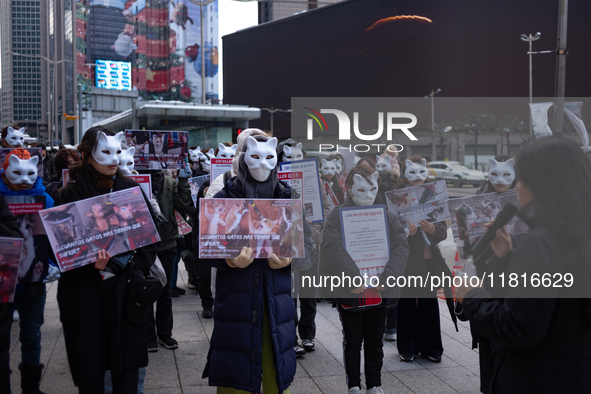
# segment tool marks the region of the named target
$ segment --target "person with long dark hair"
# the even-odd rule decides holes
[[[135,249],[134,261],[113,277],[103,280],[101,274],[110,260],[110,254],[104,250],[99,251],[95,263],[62,273],[57,296],[69,364],[74,383],[82,394],[91,393],[102,393],[105,371],[111,370],[114,393],[137,393],[138,369],[148,365],[148,309],[131,319],[128,310],[128,282],[134,269],[138,268],[147,276],[156,256],[155,244]],[[118,166],[117,156],[121,149],[116,143],[114,133],[101,127],[94,127],[86,131],[78,147],[82,160],[73,164],[70,169],[71,182],[56,192],[56,206],[65,204],[138,186],[136,182],[124,176]],[[150,203],[146,200],[150,214],[154,217]]]
[[[545,137],[525,143],[521,148],[516,161],[517,182],[515,187],[521,208],[518,214],[533,230],[514,248],[507,228],[499,229],[491,245],[496,259],[506,264],[505,276],[526,274],[527,281],[535,273],[572,273],[575,291],[567,287],[524,286],[504,287],[502,298],[494,298],[488,288],[465,286],[456,288],[456,298],[463,306],[464,312],[479,333],[497,344],[494,368],[488,392],[519,393],[525,392],[546,393],[587,391],[591,384],[591,376],[588,372],[591,368],[591,301],[575,297],[589,297],[591,286],[591,207],[588,200],[591,193],[591,162],[574,141],[560,137]],[[545,378],[550,367],[552,371],[552,378]]]

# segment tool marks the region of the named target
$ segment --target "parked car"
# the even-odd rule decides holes
[[[435,172],[437,180],[445,180],[453,183],[455,187],[460,187],[464,184],[470,184],[474,186],[480,186],[482,182],[486,181],[488,178],[488,174],[483,173],[482,171],[469,169],[463,165],[456,161],[433,161],[428,164],[428,168]]]

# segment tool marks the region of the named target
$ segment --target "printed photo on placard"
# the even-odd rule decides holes
[[[178,226],[179,238],[189,233],[191,233],[192,229],[192,228],[180,214],[179,212],[175,210],[175,218]]]
[[[38,158],[37,171],[38,177],[39,175],[42,179],[44,176],[42,151],[43,149],[36,147],[29,148],[22,148],[27,151],[28,151],[31,157],[37,156]],[[0,163],[4,163],[5,159],[13,148],[0,148]]]
[[[420,220],[425,220],[431,223],[441,222],[450,219],[450,212],[447,205],[448,195],[445,181],[439,181],[430,183],[398,189],[385,193],[389,211],[399,216],[401,222],[405,228],[411,223],[415,224],[418,228]]]
[[[452,199],[448,201],[449,212],[452,213],[451,220],[451,227],[453,232],[454,242],[457,242],[459,238],[458,233],[458,224],[455,212],[461,207],[464,207],[466,211],[467,224],[469,228],[470,239],[474,239],[483,235],[486,231],[484,225],[490,221],[495,219],[501,209],[501,203],[498,193],[487,193],[468,197]]]
[[[274,254],[278,257],[304,257],[303,228],[303,218],[301,201],[286,199],[277,200],[269,199],[200,199],[200,225],[199,258],[234,258],[238,256],[243,246],[252,248],[254,258],[266,258]]]
[[[134,163],[135,170],[150,169],[183,169],[188,152],[188,131],[138,130],[126,130],[126,143],[128,147],[135,146]]]
[[[63,272],[96,262],[98,250],[104,249],[113,256],[160,241],[160,237],[139,186],[40,211],[40,215],[60,268]]]
[[[516,215],[506,224],[508,232],[513,235],[518,235],[528,233],[530,229],[525,222]],[[509,190],[509,191],[499,194],[499,196],[501,207],[505,206],[506,204],[510,202],[519,207],[519,202],[517,193],[513,190]]]
[[[0,302],[14,302],[14,294],[17,282],[17,275],[20,261],[23,254],[22,250],[23,246],[23,239],[17,238],[0,237]]]
[[[129,178],[137,182],[144,192],[148,198],[148,199],[152,199],[152,194],[151,175],[149,174],[143,174],[141,175],[128,175]]]
[[[198,192],[202,184],[208,179],[209,179],[209,175],[201,175],[203,176],[194,177],[189,179],[188,181],[190,186],[191,194],[193,201],[193,202],[196,207],[197,202]]]
[[[18,274],[18,283],[36,282],[44,280],[48,274],[48,240],[39,213],[42,210],[46,208],[46,200],[45,196],[31,196],[23,195],[13,196],[7,195],[5,199],[11,212],[15,217],[19,226],[19,229],[24,239],[23,246],[23,259],[19,267]]]

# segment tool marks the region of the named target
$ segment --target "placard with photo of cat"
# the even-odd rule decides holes
[[[425,220],[431,223],[441,222],[450,219],[450,211],[447,206],[448,194],[445,181],[437,181],[393,190],[385,193],[388,210],[393,213],[399,216],[401,222],[406,229],[410,222],[419,227],[419,220]]]
[[[466,197],[452,199],[448,201],[449,210],[452,214],[451,219],[451,227],[453,232],[454,242],[457,242],[459,238],[457,217],[455,213],[460,207],[464,207],[465,209],[470,239],[473,240],[483,235],[486,231],[484,225],[490,221],[495,219],[501,209],[501,201],[497,192],[489,193]]]
[[[14,302],[14,295],[17,282],[17,275],[20,261],[22,257],[24,240],[20,238],[16,238],[0,237],[0,302]]]
[[[199,258],[234,258],[238,256],[244,246],[252,248],[254,258],[267,258],[274,254],[279,258],[294,257],[292,258],[304,257],[303,214],[301,200],[283,199],[200,199],[200,223]]]
[[[125,138],[127,147],[135,147],[134,160],[134,170],[140,170],[183,169],[188,153],[188,131],[141,130],[131,130],[127,129]]]

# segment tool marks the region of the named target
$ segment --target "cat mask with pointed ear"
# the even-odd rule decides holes
[[[296,161],[303,160],[302,143],[297,143],[295,146],[291,147],[289,145],[285,144],[283,147],[283,155],[284,161]]]
[[[277,155],[276,151],[277,145],[277,138],[275,137],[271,138],[266,141],[258,141],[251,136],[248,136],[246,143],[246,150],[244,153],[244,159],[250,174],[254,179],[260,182],[266,181],[277,164]]]
[[[14,185],[20,185],[22,184],[33,185],[37,178],[37,166],[39,158],[38,156],[34,156],[29,159],[21,159],[14,154],[9,156],[9,164],[5,171],[6,178]]]
[[[7,129],[7,133],[5,139],[6,143],[11,147],[20,147],[24,145],[24,137],[25,129],[24,127],[19,129],[13,129],[12,127],[8,127]]]
[[[123,151],[118,155],[119,163],[119,167],[125,175],[131,175],[134,168],[134,161],[135,147],[131,147]]]
[[[224,144],[220,143],[218,146],[218,153],[216,157],[221,158],[234,158],[237,148],[237,144],[235,144],[230,147],[225,146]]]
[[[514,182],[516,174],[514,169],[515,165],[515,160],[511,158],[504,162],[498,162],[494,159],[490,158],[489,161],[489,181],[494,185],[498,185],[509,186]]]
[[[368,206],[373,204],[377,195],[378,191],[378,179],[379,175],[378,172],[374,172],[369,176],[371,182],[367,179],[359,174],[354,174],[353,179],[353,184],[350,190],[353,201],[356,205],[361,206]]]
[[[376,155],[376,161],[377,159],[376,167],[377,171],[381,172],[383,171],[388,172],[392,169],[392,165],[389,156],[382,157],[378,155]]]
[[[189,156],[190,160],[194,163],[199,161],[199,153],[201,153],[201,149],[199,146],[195,149],[189,149]]]
[[[109,136],[102,131],[99,131],[97,137],[97,143],[91,155],[98,164],[106,166],[117,165],[119,164],[119,160],[117,156],[121,153],[121,144],[124,138],[124,132],[122,131],[113,136]]]
[[[209,156],[201,151],[200,150],[197,154],[198,159],[197,161],[201,167],[202,171],[207,172],[205,173],[210,173],[211,169],[211,161],[210,156]],[[213,152],[213,149],[209,151]]]
[[[342,171],[343,170],[342,161],[341,159],[336,159],[335,166],[336,164],[336,174],[340,174]]]
[[[420,163],[415,163],[407,159],[405,162],[406,166],[405,174],[405,178],[412,182],[413,181],[420,180],[425,181],[428,176],[426,165],[427,167],[427,161],[423,158]]]
[[[204,154],[210,159],[217,157],[215,155],[215,150],[214,152],[213,148],[209,148],[211,149]]]
[[[336,159],[331,160],[329,161],[325,159],[322,159],[322,165],[320,169],[320,171],[324,176],[331,175],[335,175],[336,173]]]

